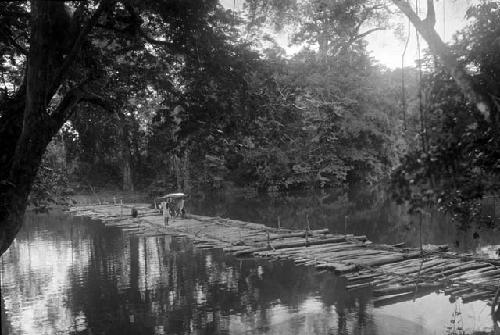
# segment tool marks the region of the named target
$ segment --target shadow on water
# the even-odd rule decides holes
[[[383,305],[374,305],[370,290],[346,291],[344,280],[330,273],[322,273],[286,262],[257,259],[238,259],[225,255],[219,250],[198,250],[186,239],[167,236],[143,237],[128,235],[117,229],[107,228],[101,223],[83,218],[70,217],[61,213],[52,213],[48,215],[27,215],[26,223],[15,242],[2,258],[2,334],[286,334],[444,334],[452,313],[457,306],[461,307],[465,328],[470,330],[489,329],[489,307],[483,302],[467,303],[450,303],[444,294],[437,292],[412,300]],[[339,205],[336,200],[327,207],[333,212]],[[283,220],[290,225],[294,223],[291,215]],[[328,216],[326,211],[317,217]]]

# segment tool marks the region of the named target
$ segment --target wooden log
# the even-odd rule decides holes
[[[441,273],[442,276],[448,276],[452,274],[459,273],[467,271],[481,268],[489,266],[489,264],[472,262],[474,263],[465,264],[442,272]]]
[[[472,289],[471,287],[467,287],[463,288],[464,287],[459,287],[454,290],[450,291],[449,294],[450,295],[457,297],[464,294],[472,291]]]
[[[319,262],[315,260],[311,260],[303,263],[302,264],[302,265],[309,266],[314,266]]]
[[[382,257],[378,257],[373,259],[355,261],[355,263],[359,265],[360,266],[372,267],[390,263],[394,263],[400,261],[404,259],[404,256],[400,254],[394,254],[396,255],[391,255]]]
[[[375,279],[371,282],[372,286],[378,289],[378,288],[382,288],[387,286],[392,285],[400,284],[400,282],[399,278],[395,278],[391,276],[385,275],[384,275],[380,277],[376,279]]]
[[[457,260],[453,260],[453,261],[444,262],[437,265],[432,266],[426,269],[425,269],[424,273],[433,274],[431,273],[437,274],[441,274],[442,272],[456,267],[464,263]]]
[[[389,255],[377,250],[369,250],[358,248],[359,249],[345,250],[330,252],[325,252],[316,257],[317,259],[324,260],[333,260],[338,261],[351,260],[359,260],[370,257],[371,258],[376,256],[378,257],[385,256]]]
[[[416,297],[416,294],[413,292],[404,292],[406,293],[402,293],[395,295],[387,296],[383,296],[372,300],[374,307],[380,307],[386,305],[390,305],[399,302],[403,302],[411,299]]]
[[[491,300],[495,294],[496,293],[489,290],[478,290],[480,291],[475,291],[468,294],[461,295],[462,301],[464,304],[467,303],[478,300]]]
[[[327,270],[334,271],[337,273],[344,273],[356,271],[357,267],[356,265],[352,264],[348,264],[329,262],[322,262],[316,265],[316,269],[321,270]]]
[[[434,282],[435,283],[425,283],[414,285],[393,285],[383,288],[378,288],[372,291],[373,296],[378,296],[393,295],[408,292],[413,292],[425,290],[429,291],[430,290],[434,290],[443,286],[443,284]]]
[[[197,245],[196,247],[200,249],[212,249],[218,247],[214,245],[207,245],[203,244],[201,245]]]
[[[370,280],[370,281],[375,278],[382,276],[382,274],[380,273],[373,273],[371,274],[362,275],[356,276],[352,276],[346,277],[346,278],[349,283],[353,283],[359,281]]]
[[[365,235],[361,235],[357,236],[349,236],[345,239],[347,240],[351,240],[362,241],[364,241],[362,242],[367,241],[367,236]]]
[[[404,270],[410,267],[414,267],[419,264],[420,264],[420,260],[416,259],[406,259],[408,260],[403,260],[397,263],[393,264],[381,265],[379,268],[380,271],[393,271]]]
[[[402,275],[403,274],[409,274],[415,272],[417,272],[421,270],[422,263],[421,260],[415,259],[408,259],[410,260],[405,260],[395,263],[391,263],[384,265],[380,266],[379,270],[383,271],[390,272],[394,274]]]
[[[490,277],[500,273],[500,270],[498,270],[493,266],[490,267],[486,267],[474,270],[471,270],[464,273],[458,273],[450,275],[448,278],[455,281],[473,281],[477,279]],[[483,272],[480,271],[484,269],[488,270]]]
[[[449,260],[440,258],[435,258],[425,262],[424,263],[422,266],[422,271],[426,271],[431,269],[434,267],[442,266],[444,264],[448,264],[449,262]]]
[[[462,287],[457,283],[453,283],[447,287],[443,289],[443,293],[446,295],[450,295],[455,291],[460,289]]]
[[[270,249],[269,247],[251,248],[234,253],[237,256],[254,253],[257,252],[270,250],[271,248],[276,249],[291,248],[298,247],[302,247],[306,245],[305,241],[301,240],[296,242],[284,242],[280,243],[272,244]],[[316,245],[333,243],[344,242],[346,238],[338,238],[320,239],[308,241],[309,245]]]
[[[371,286],[370,282],[366,282],[364,283],[354,284],[350,284],[346,286],[347,291],[348,290],[351,290],[367,288]]]
[[[236,246],[230,245],[232,246],[225,247],[223,250],[228,253],[233,253],[237,251],[244,250],[248,248],[248,246]]]
[[[356,245],[349,242],[342,242],[338,243],[319,245],[313,245],[308,247],[292,248],[290,250],[291,253],[295,252],[299,252],[302,254],[306,253],[311,256],[319,255],[323,255],[326,253],[334,251],[344,251],[349,250],[360,249]]]
[[[290,238],[301,237],[303,238],[305,236],[305,232],[300,232],[280,233],[274,234],[270,234],[269,239],[272,240],[278,240]],[[326,234],[330,231],[327,229],[320,229],[318,230],[313,230],[309,231],[309,236],[314,236]],[[267,242],[267,238],[263,239],[258,239],[252,241],[256,243],[261,242]]]
[[[498,282],[496,281],[500,280],[500,275],[495,275],[491,276],[478,278],[474,280],[469,282],[470,284],[477,285],[493,287],[497,287],[498,286]]]

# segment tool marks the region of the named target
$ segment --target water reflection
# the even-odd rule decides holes
[[[455,306],[443,294],[435,293],[409,301],[383,306],[373,305],[370,290],[346,291],[344,280],[329,273],[322,273],[287,262],[272,262],[255,259],[236,259],[225,255],[219,250],[198,250],[186,239],[163,236],[138,237],[125,234],[119,230],[105,228],[102,224],[84,219],[52,214],[39,216],[29,215],[25,225],[15,242],[2,258],[2,334],[286,334],[443,334]],[[488,307],[484,302],[461,305],[467,329],[489,328]]]
[[[371,240],[378,243],[393,244],[404,242],[407,246],[418,247],[421,230],[423,244],[448,244],[451,248],[463,252],[475,252],[498,259],[495,248],[480,250],[486,246],[496,245],[500,239],[500,232],[491,229],[470,227],[466,230],[461,230],[445,215],[437,211],[430,211],[422,216],[411,216],[407,214],[407,208],[394,203],[383,189],[375,188],[353,188],[348,192],[331,190],[305,193],[266,195],[248,198],[243,195],[235,196],[226,196],[222,194],[201,194],[192,197],[188,203],[188,211],[199,214],[232,218],[262,223],[276,227],[279,221],[282,227],[297,229],[306,229],[306,215],[312,228],[328,228],[333,232],[342,233],[346,232],[366,236]],[[496,212],[490,207],[487,215]],[[420,219],[422,219],[422,228],[420,231]]]

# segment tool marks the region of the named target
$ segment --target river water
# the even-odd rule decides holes
[[[449,297],[438,291],[412,300],[383,305],[374,303],[370,290],[346,291],[344,280],[331,273],[323,273],[287,262],[258,259],[236,259],[217,250],[195,249],[188,239],[170,236],[138,237],[85,218],[76,218],[60,212],[45,214],[27,214],[25,224],[12,246],[1,258],[2,334],[298,334],[449,334],[449,327],[460,326],[469,332],[491,330],[489,306],[483,301],[464,303],[460,300],[450,302]],[[306,197],[280,196],[255,199],[216,196],[192,199],[187,211],[262,222],[275,226],[279,217],[280,225],[301,229],[307,215],[312,227],[327,227],[334,231],[366,234],[370,240],[382,243],[405,242],[413,246],[420,240],[419,225],[400,208],[383,199],[357,195],[318,194]],[[496,232],[478,230],[480,237],[473,239],[471,231],[459,231],[437,215],[425,219],[422,225],[422,243],[451,243],[463,251],[494,255]],[[460,315],[453,317],[454,311],[460,311]]]

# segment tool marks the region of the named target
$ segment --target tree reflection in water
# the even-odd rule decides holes
[[[411,334],[425,334],[425,326],[416,327],[415,323],[398,314],[398,310],[411,309],[414,303],[400,303],[396,310],[378,309],[373,307],[369,290],[351,292],[346,290],[344,280],[329,273],[320,273],[308,268],[297,266],[290,262],[273,262],[255,259],[237,259],[225,255],[219,250],[198,250],[186,239],[167,236],[133,236],[116,229],[107,229],[102,224],[84,219],[52,214],[40,216],[28,215],[25,226],[16,241],[2,259],[2,334],[54,334],[58,333],[89,334],[360,334],[390,334],[392,328]],[[450,315],[447,311],[442,318],[428,324],[444,326]],[[441,308],[454,308],[444,299],[439,302]],[[418,312],[425,314],[428,307],[423,301]]]

